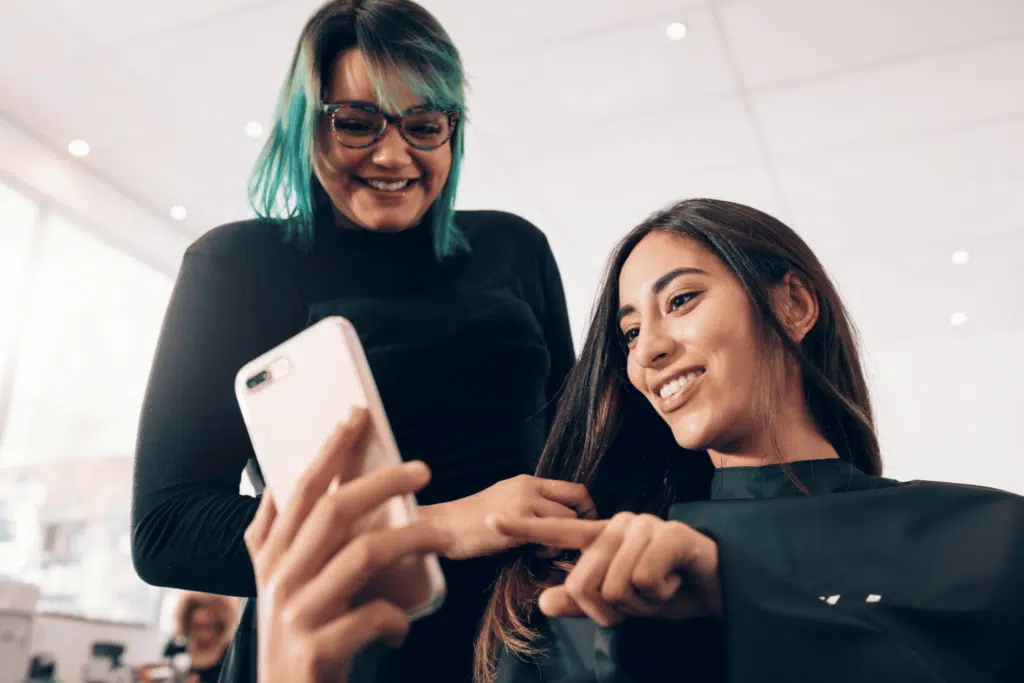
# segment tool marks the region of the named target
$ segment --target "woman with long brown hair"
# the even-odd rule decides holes
[[[601,520],[489,518],[492,527],[526,546],[495,586],[477,649],[477,680],[482,683],[685,680],[690,681],[1024,681],[1024,657],[1012,641],[1024,632],[1024,506],[1020,497],[991,489],[925,482],[901,483],[881,477],[882,463],[854,327],[834,285],[813,252],[789,227],[759,211],[727,201],[686,200],[651,216],[624,239],[612,256],[581,356],[569,378],[537,476],[586,484]],[[538,545],[562,552],[555,557],[534,550]]]

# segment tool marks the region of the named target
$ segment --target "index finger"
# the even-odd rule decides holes
[[[560,503],[575,510],[579,518],[597,519],[597,510],[585,485],[581,483],[552,479],[541,479],[538,488],[540,494],[547,499]]]
[[[607,520],[600,521],[562,518],[518,518],[512,519],[500,516],[489,516],[486,522],[498,532],[522,542],[569,550],[586,548],[602,533],[607,525]]]

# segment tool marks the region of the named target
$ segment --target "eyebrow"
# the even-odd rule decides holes
[[[690,267],[680,267],[672,270],[658,278],[651,286],[650,291],[655,295],[659,294],[675,280],[681,276],[693,274],[698,275],[708,275],[708,273],[702,269]],[[617,324],[621,324],[621,320],[628,315],[635,313],[636,308],[630,304],[619,309],[616,320]]]

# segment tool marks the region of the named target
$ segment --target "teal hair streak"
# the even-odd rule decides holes
[[[251,176],[248,189],[250,204],[259,217],[284,221],[286,241],[296,241],[304,248],[312,247],[315,219],[313,192],[314,175],[312,164],[317,118],[318,86],[310,81],[312,56],[308,45],[297,53],[288,78],[281,90],[272,128]]]

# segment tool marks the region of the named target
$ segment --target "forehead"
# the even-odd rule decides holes
[[[619,279],[619,300],[624,304],[642,297],[659,277],[677,268],[698,268],[712,275],[719,273],[722,268],[718,259],[698,241],[690,237],[664,231],[654,231],[645,236],[632,251],[621,269]]]
[[[327,93],[327,101],[332,102],[349,100],[378,103],[377,91],[371,77],[363,54],[356,48],[343,51],[336,59],[332,68]],[[386,75],[386,88],[400,112],[412,106],[422,104],[422,100],[413,93],[398,71],[394,71]]]

